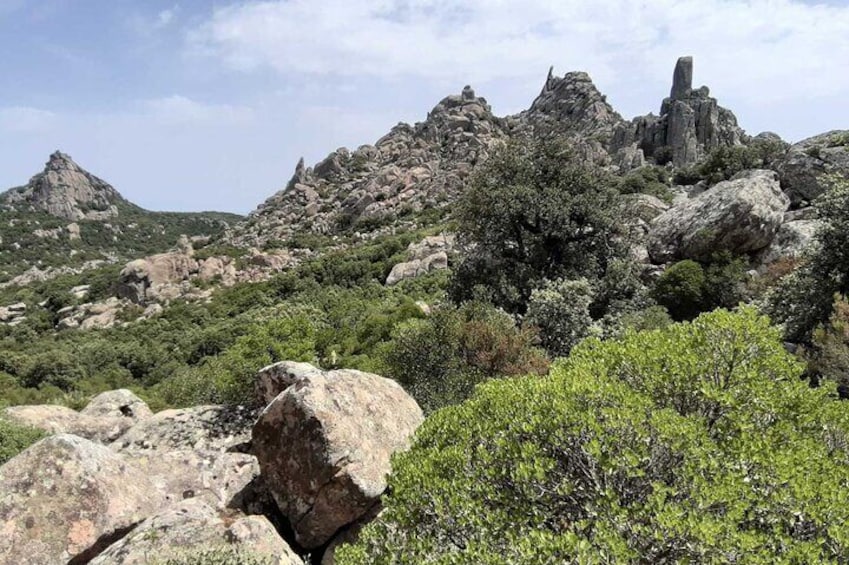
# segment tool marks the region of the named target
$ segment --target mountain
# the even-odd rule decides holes
[[[540,93],[527,110],[513,116],[497,117],[485,99],[479,96],[467,85],[460,94],[446,97],[431,110],[424,121],[413,125],[400,123],[373,145],[364,145],[354,150],[340,148],[312,167],[306,167],[302,158],[285,188],[269,198],[229,233],[229,240],[236,245],[263,247],[280,244],[300,233],[309,232],[328,235],[354,231],[372,232],[412,225],[423,214],[438,218],[455,198],[472,169],[487,156],[494,144],[517,138],[556,136],[570,140],[578,153],[586,159],[622,173],[650,164],[686,167],[701,161],[713,148],[746,144],[750,138],[738,127],[735,115],[710,96],[708,87],[692,89],[693,59],[684,56],[676,64],[670,96],[661,103],[661,116],[650,114],[627,121],[614,109],[585,72],[571,72],[559,78],[550,70]]]
[[[130,202],[108,183],[82,168],[67,154],[57,151],[49,157],[43,171],[33,176],[26,185],[10,189],[0,195],[0,284],[7,282],[25,283],[108,263],[121,262],[144,255],[166,250],[175,244],[181,235],[216,238],[228,227],[241,219],[239,215],[213,212],[189,213],[150,212]]]

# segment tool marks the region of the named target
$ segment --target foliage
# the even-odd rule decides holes
[[[788,144],[779,139],[761,138],[754,138],[748,145],[722,146],[713,149],[702,162],[692,167],[676,171],[674,182],[678,184],[693,184],[702,180],[712,184],[731,179],[735,174],[749,169],[770,168],[774,167],[776,163],[786,152]]]
[[[541,374],[547,371],[548,363],[544,353],[533,346],[535,335],[529,328],[517,328],[511,316],[484,303],[472,302],[456,307],[447,306],[436,308],[429,318],[410,321],[400,325],[394,333],[386,360],[388,374],[404,386],[426,412],[461,401],[468,397],[477,384],[491,378],[532,373]]]
[[[668,203],[672,201],[673,195],[670,190],[669,179],[669,174],[663,167],[655,166],[644,166],[629,172],[620,179],[618,189],[623,194],[648,194],[656,197]]]
[[[838,391],[842,398],[849,398],[849,304],[843,296],[836,296],[834,303],[831,316],[827,323],[821,324],[814,330],[811,349],[807,351],[805,357],[808,362],[808,372],[813,384],[817,385],[825,380],[837,383]]]
[[[566,356],[579,341],[588,335],[593,320],[590,314],[590,306],[593,301],[594,290],[585,278],[576,280],[561,280],[549,282],[532,292],[525,321],[541,329],[542,344],[552,357]]]
[[[764,310],[771,317],[784,325],[786,339],[798,343],[809,343],[814,329],[819,325],[827,322],[832,312],[834,294],[849,295],[849,179],[831,178],[829,189],[815,201],[815,205],[822,224],[815,236],[816,244],[797,270],[784,278],[766,298]]]
[[[0,417],[0,466],[37,441],[46,435],[40,430],[17,424]]]
[[[396,456],[382,515],[364,529],[357,543],[338,549],[335,560],[342,565],[406,563],[474,564],[567,563],[841,563],[849,559],[849,537],[842,526],[849,517],[845,485],[849,478],[849,416],[830,388],[811,389],[799,376],[803,368],[782,347],[779,332],[748,308],[736,314],[720,310],[660,331],[632,333],[617,341],[587,340],[547,378],[516,378],[490,382],[478,387],[470,401],[438,411],[425,421],[408,452]]]
[[[625,256],[627,246],[621,236],[621,218],[622,202],[613,177],[578,160],[567,146],[554,141],[512,142],[499,148],[475,173],[456,204],[460,240],[469,246],[466,256],[455,272],[450,293],[457,303],[473,298],[477,287],[485,287],[495,304],[511,312],[524,313],[532,291],[545,280],[584,277],[592,281],[604,275],[612,259]]]
[[[680,321],[692,319],[700,313],[719,307],[732,308],[745,299],[743,282],[744,274],[743,262],[738,258],[734,258],[727,252],[715,254],[711,261],[704,266],[692,260],[684,260],[670,266],[660,277],[653,288],[653,296],[657,303],[665,307],[673,319]]]

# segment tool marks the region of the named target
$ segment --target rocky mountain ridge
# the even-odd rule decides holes
[[[331,234],[350,229],[367,232],[433,209],[435,215],[453,201],[474,166],[487,156],[494,144],[522,137],[540,138],[554,136],[569,140],[581,158],[623,173],[650,163],[691,166],[717,147],[742,145],[748,140],[731,111],[720,106],[705,87],[692,89],[693,59],[683,56],[676,65],[671,96],[663,101],[660,117],[651,114],[627,121],[615,111],[585,72],[571,72],[559,78],[550,70],[541,92],[526,111],[502,118],[494,115],[488,103],[467,85],[461,94],[446,97],[429,112],[425,120],[414,125],[400,123],[373,145],[364,145],[353,151],[340,148],[312,167],[306,167],[302,158],[287,186],[260,205],[245,222],[229,232],[229,240],[236,245],[261,247],[284,241],[296,233],[309,232]]]

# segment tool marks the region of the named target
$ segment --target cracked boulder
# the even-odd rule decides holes
[[[331,540],[337,531],[361,518],[374,509],[386,487],[386,477],[390,470],[390,458],[393,453],[407,448],[412,435],[423,419],[420,407],[396,382],[376,375],[352,370],[314,371],[300,379],[295,379],[263,411],[253,429],[253,449],[259,460],[263,479],[280,510],[288,518],[298,543],[308,549],[317,548]]]
[[[122,457],[106,447],[71,434],[59,434],[38,442],[0,467],[0,564],[45,565],[87,563],[89,559],[155,511],[161,501],[145,475]]]

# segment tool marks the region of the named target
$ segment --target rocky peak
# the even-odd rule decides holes
[[[610,148],[615,160],[623,169],[641,165],[644,157],[652,159],[659,164],[670,162],[677,167],[691,166],[701,160],[712,150],[721,146],[730,146],[742,144],[746,137],[732,112],[720,106],[715,98],[710,96],[710,90],[705,86],[693,90],[693,60],[690,56],[678,58],[673,74],[673,82],[669,97],[663,100],[659,117],[652,114],[635,118],[629,123],[618,125]]]
[[[14,208],[29,208],[73,221],[82,220],[105,220],[118,214],[116,204],[124,201],[121,195],[109,184],[84,170],[67,155],[57,150],[51,155],[42,172],[32,177],[27,185],[10,190],[0,196],[1,202]]]
[[[607,101],[606,96],[599,91],[588,74],[584,72],[570,72],[561,77],[555,76],[551,67],[542,90],[529,109],[521,115],[538,133],[582,134],[580,135],[595,134],[609,135],[614,127],[623,121],[622,117],[617,113]]]

